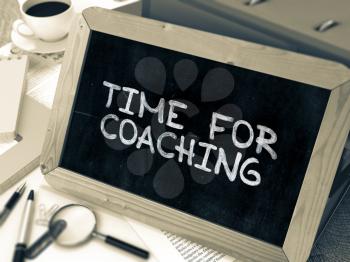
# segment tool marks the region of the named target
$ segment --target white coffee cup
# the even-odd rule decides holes
[[[52,0],[23,0],[19,1],[20,11],[22,17],[24,21],[17,22],[15,26],[15,30],[21,35],[25,37],[36,37],[41,39],[45,41],[52,42],[60,40],[64,38],[68,34],[72,21],[74,17],[74,11],[72,5],[71,0],[55,0],[55,2],[60,2],[69,5],[69,8],[62,12],[55,15],[42,17],[37,16],[33,16],[26,13],[30,8],[41,3],[52,2]]]

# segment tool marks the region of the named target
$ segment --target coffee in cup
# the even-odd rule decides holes
[[[56,0],[52,1],[46,0],[25,0],[20,5],[20,12],[25,22],[17,25],[16,31],[20,34],[26,37],[36,37],[46,41],[57,41],[63,39],[68,34],[72,20],[74,16],[74,11],[70,0]],[[27,26],[29,28],[22,29]]]

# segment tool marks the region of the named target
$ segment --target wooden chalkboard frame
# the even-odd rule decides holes
[[[157,21],[97,8],[85,9],[70,33],[69,42],[60,76],[45,142],[42,150],[41,169],[49,184],[58,189],[144,222],[178,234],[243,260],[256,261],[307,261],[332,184],[350,126],[350,71],[343,65],[329,61],[250,43]],[[154,202],[59,167],[59,162],[84,59],[91,30],[97,31],[166,48],[257,71],[324,88],[331,91],[329,100],[299,195],[283,246],[279,247],[225,228]]]

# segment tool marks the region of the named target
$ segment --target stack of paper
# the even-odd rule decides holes
[[[15,103],[18,105],[17,115],[14,117],[16,126],[12,133],[2,132],[0,142],[0,194],[24,176],[38,165],[42,146],[46,131],[50,111],[48,107],[51,107],[61,64],[62,54],[43,55],[31,54],[27,54],[15,48],[10,43],[0,48],[0,56],[2,60],[0,64],[0,126],[4,126],[9,123],[9,116],[10,108],[14,108]],[[13,94],[14,88],[18,83],[22,83],[23,98],[21,104],[21,99],[22,91],[15,95]],[[27,59],[29,66],[26,74]],[[16,140],[12,139],[16,136]]]
[[[0,57],[0,142],[6,142],[13,141],[16,136],[16,132],[18,116],[20,111],[21,102],[23,94],[26,69],[27,69],[28,59],[26,55],[20,56]]]

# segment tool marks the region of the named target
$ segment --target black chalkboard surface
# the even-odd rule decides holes
[[[330,94],[328,90],[235,66],[99,32],[92,31],[90,37],[63,149],[59,166],[94,179],[236,231],[279,246],[283,244],[327,104]]]

